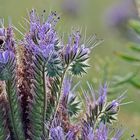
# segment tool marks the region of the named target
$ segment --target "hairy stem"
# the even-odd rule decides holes
[[[53,123],[54,118],[57,116],[58,110],[61,102],[62,94],[61,94],[62,93],[63,83],[67,70],[68,69],[69,65],[66,66],[66,68],[64,70],[63,74],[62,74],[61,81],[60,81],[60,89],[58,95],[59,95],[59,99],[58,98],[57,105],[56,105],[56,108],[54,112],[55,114],[53,115],[52,122]],[[52,125],[52,124],[51,124]],[[52,127],[52,126],[51,127]]]
[[[46,130],[45,125],[46,117],[47,103],[47,99],[46,86],[46,77],[45,72],[45,68],[44,66],[43,73],[43,82],[44,96],[44,105],[43,118],[43,124],[44,122],[43,127],[43,135],[46,136],[46,131],[45,128]]]

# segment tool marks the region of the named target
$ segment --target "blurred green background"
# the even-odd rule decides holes
[[[23,17],[27,17],[27,12],[34,8],[38,10],[39,14],[43,13],[44,8],[46,11],[46,15],[51,11],[56,11],[61,14],[61,19],[57,27],[59,31],[60,35],[64,34],[66,38],[70,32],[73,25],[77,27],[83,27],[83,32],[87,26],[87,37],[92,34],[96,33],[99,37],[104,39],[104,42],[99,46],[94,49],[92,55],[90,62],[91,67],[88,71],[87,75],[83,77],[82,82],[83,86],[85,86],[86,80],[92,81],[96,88],[98,84],[100,84],[108,72],[107,82],[110,83],[112,79],[113,75],[119,74],[123,76],[129,71],[135,70],[134,66],[128,63],[124,62],[114,55],[114,52],[119,50],[120,51],[125,50],[126,43],[130,40],[113,34],[116,34],[108,28],[105,24],[105,18],[106,20],[105,14],[106,10],[114,3],[117,1],[115,0],[79,0],[78,8],[77,6],[76,9],[77,11],[79,6],[80,7],[77,15],[70,13],[66,11],[62,8],[62,4],[65,0],[22,0],[24,1],[18,0],[0,0],[0,18],[4,18],[6,25],[10,19],[14,25],[22,31],[23,31],[19,24],[23,24],[24,20]],[[133,101],[133,103],[123,106],[122,107],[120,112],[119,117],[120,122],[126,130],[124,140],[129,139],[133,133],[140,139],[140,90],[136,89],[128,84],[124,84],[122,92],[128,89],[126,101]],[[109,97],[117,97],[119,93],[112,93]]]

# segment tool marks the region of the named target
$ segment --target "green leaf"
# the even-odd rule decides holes
[[[68,101],[68,106],[67,104],[68,108],[68,112],[71,117],[74,115],[77,115],[80,109],[79,107],[80,103],[80,101],[76,101],[76,97],[77,96],[73,97]]]
[[[118,86],[126,83],[131,81],[131,79],[133,79],[137,74],[137,72],[134,73],[132,72],[128,73],[126,76],[122,77],[119,76],[119,78],[117,75],[116,79],[116,83],[115,81],[114,86]]]
[[[139,58],[135,56],[133,56],[119,52],[116,52],[116,55],[125,60],[129,62],[140,62],[140,58]]]
[[[131,20],[128,22],[128,26],[133,29],[136,33],[140,35],[140,21],[136,20]]]
[[[140,45],[135,43],[129,43],[128,46],[131,50],[133,50],[137,52],[140,52]]]
[[[46,65],[46,70],[44,71],[46,71],[48,76],[50,77],[54,77],[59,76],[62,74],[62,68],[63,70],[62,65],[62,64],[60,59],[58,55],[56,54],[52,54],[52,55],[47,64]]]
[[[88,65],[78,61],[75,61],[71,66],[70,70],[73,75],[83,75],[81,74],[86,73],[86,68],[89,67]]]
[[[129,83],[135,87],[139,89],[140,89],[140,80],[134,79],[134,78],[130,80]]]
[[[33,72],[34,76],[33,85],[32,89],[34,94],[33,99],[33,103],[31,105],[29,116],[29,118],[31,122],[32,127],[31,130],[32,135],[31,138],[37,140],[43,138],[41,137],[46,137],[46,117],[47,103],[47,99],[46,82],[46,74],[45,70],[46,64],[47,61],[45,60],[40,56],[36,56],[36,58],[33,62],[34,65],[33,70],[34,70]]]
[[[25,140],[25,139],[22,123],[21,116],[21,112],[20,105],[18,99],[17,89],[16,84],[16,69],[15,71],[16,66],[16,62],[15,58],[9,58],[9,60],[6,66],[6,69],[8,69],[10,75],[8,79],[8,80],[4,81],[6,82],[6,88],[7,96],[9,104],[9,105],[8,109],[9,107],[8,113],[10,120],[12,130],[11,131],[13,132],[14,136],[15,139],[20,140]]]

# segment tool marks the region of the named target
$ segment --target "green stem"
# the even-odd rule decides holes
[[[46,135],[46,133],[45,128],[46,130],[45,125],[46,117],[47,103],[47,99],[46,86],[46,78],[45,71],[45,67],[44,65],[43,72],[43,82],[44,96],[44,105],[43,118],[43,124],[44,122],[43,127],[43,132],[44,138]]]
[[[100,113],[97,115],[95,120],[94,121],[94,131],[95,131],[98,123],[98,119],[101,114],[105,112],[100,111],[102,112],[98,112]]]
[[[65,76],[66,73],[69,66],[70,65],[67,65],[62,75],[62,76],[60,84],[60,90],[58,94],[59,95],[59,99],[57,103],[56,108],[54,112],[55,114],[53,116],[52,121],[52,123],[57,114],[57,112],[59,108],[61,102],[62,94],[61,95],[62,91],[63,83]]]

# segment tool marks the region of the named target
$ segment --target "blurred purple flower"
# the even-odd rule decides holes
[[[91,124],[89,124],[85,121],[82,123],[83,125],[81,133],[83,133],[81,135],[83,136],[81,136],[83,140],[95,140],[95,137],[93,129],[90,125]]]
[[[137,10],[135,5],[135,1],[133,0],[121,0],[117,3],[115,3],[117,4],[113,6],[108,9],[105,16],[105,20],[106,24],[110,27],[116,28],[120,29],[118,28],[126,28],[127,21],[131,18],[136,18],[137,16]]]
[[[54,128],[51,128],[50,133],[50,139],[53,140],[76,140],[76,136],[74,132],[74,130],[71,130],[68,132],[66,134],[61,126],[58,126]]]
[[[106,111],[112,113],[117,113],[119,108],[122,101],[123,99],[124,101],[125,97],[123,93],[121,96],[120,96],[115,100],[114,100],[108,104],[105,110]]]
[[[81,8],[81,2],[80,4],[78,0],[64,0],[61,6],[64,13],[69,15],[72,16],[78,16],[80,8]]]
[[[0,64],[6,64],[8,62],[9,56],[9,51],[0,51]]]
[[[117,130],[116,134],[114,136],[111,140],[121,140],[121,138],[124,132],[124,131],[120,129],[118,130]]]
[[[100,123],[99,127],[96,131],[96,139],[99,140],[107,140],[108,138],[108,128],[106,127],[107,126],[102,123]]]
[[[5,29],[4,28],[0,28],[0,36],[5,36]]]
[[[106,102],[107,98],[107,84],[104,84],[103,88],[101,85],[99,92],[99,97],[97,103],[98,101],[99,106],[101,109],[101,111],[103,106]]]
[[[63,82],[63,95],[66,96],[70,93],[71,89],[71,87],[72,79],[68,78],[65,78]]]
[[[53,140],[65,140],[64,132],[62,128],[63,127],[58,126],[54,128],[51,128],[50,133],[50,139]]]
[[[73,131],[69,131],[66,135],[66,140],[76,140],[76,136],[74,132]]]
[[[0,28],[0,49],[5,50],[9,50],[15,52],[15,43],[13,35],[13,30],[11,26],[10,25],[6,28],[2,27],[4,28]]]

